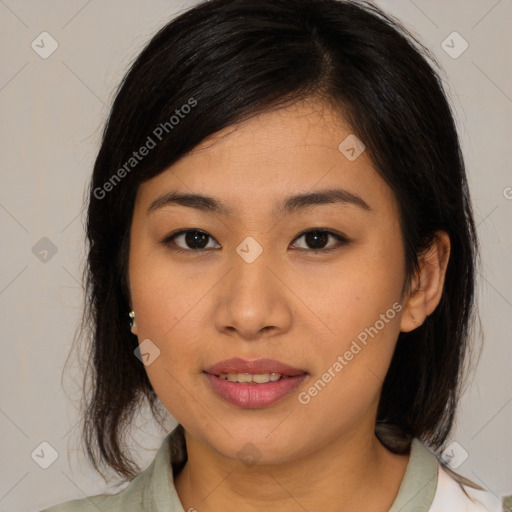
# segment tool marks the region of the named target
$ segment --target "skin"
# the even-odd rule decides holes
[[[212,511],[346,511],[387,512],[396,496],[410,456],[394,455],[381,444],[374,433],[379,396],[399,332],[416,329],[440,301],[450,246],[448,235],[440,231],[429,250],[420,257],[421,272],[411,279],[411,293],[400,297],[405,277],[404,253],[396,201],[392,191],[375,170],[366,151],[350,162],[337,147],[352,132],[344,120],[318,100],[310,99],[264,113],[213,135],[168,169],[139,187],[132,220],[129,265],[131,304],[137,316],[133,332],[141,342],[148,338],[160,349],[160,356],[145,368],[154,389],[169,413],[185,427],[189,460],[174,483],[185,510]],[[202,371],[218,361],[238,356],[245,359],[272,358],[309,372],[299,389],[270,406],[254,409],[233,406],[212,391]],[[307,404],[299,403],[298,393],[308,389],[348,349],[359,333],[371,326],[397,302],[403,309]],[[365,199],[372,211],[350,204],[314,205],[281,218],[272,215],[273,208],[288,195],[340,186]],[[149,213],[147,208],[160,194],[171,191],[213,195],[232,209],[230,217],[171,204]],[[180,237],[166,247],[159,242],[178,229],[198,229],[211,235],[201,256]],[[344,246],[329,236],[322,247],[339,246],[335,251],[313,253],[314,242],[300,235],[311,228],[321,228],[346,235],[352,242]],[[264,250],[254,262],[248,264],[235,250],[247,236],[254,238]],[[245,465],[237,453],[250,441],[260,457],[255,465]],[[173,248],[181,248],[188,253],[179,254]]]

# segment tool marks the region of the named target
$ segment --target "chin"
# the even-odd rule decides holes
[[[232,437],[223,431],[222,437],[210,438],[207,434],[205,439],[212,448],[220,454],[230,459],[241,462],[249,468],[255,465],[271,465],[285,463],[294,460],[304,454],[304,448],[307,444],[304,438],[299,439],[289,432],[281,433],[274,432],[269,436],[267,432],[272,432],[272,428],[265,432],[260,428],[253,433],[248,428],[243,434],[239,432]]]

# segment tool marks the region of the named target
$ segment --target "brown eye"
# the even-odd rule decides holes
[[[202,250],[211,247],[207,247],[209,239],[214,240],[213,237],[205,232],[198,230],[183,230],[170,235],[163,240],[162,244],[167,246],[174,245],[184,250],[185,251],[180,251],[180,249],[174,249],[180,252]]]
[[[303,237],[307,247],[300,247],[298,249],[327,252],[336,249],[343,245],[347,245],[350,241],[348,238],[342,235],[325,230],[315,229],[316,230],[311,230],[301,234],[294,240],[298,240]],[[329,239],[334,239],[335,243],[328,245]]]
[[[200,230],[182,230],[167,236],[161,243],[177,252],[194,252],[198,253],[203,252],[207,249],[218,249],[221,245],[207,247],[210,242],[215,240],[212,236],[205,232]],[[335,233],[331,231],[320,229],[315,229],[304,232],[294,240],[304,239],[306,247],[297,247],[296,243],[291,245],[296,249],[324,253],[339,248],[350,243],[349,239],[343,235]],[[330,240],[334,242],[329,244]]]

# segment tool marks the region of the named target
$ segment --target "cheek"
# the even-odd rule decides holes
[[[200,311],[198,304],[204,292],[193,287],[189,281],[185,287],[183,282],[177,283],[161,278],[154,279],[146,273],[146,277],[139,290],[134,285],[133,292],[134,305],[137,313],[137,325],[139,341],[149,338],[159,347],[161,359],[169,369],[174,372],[178,370],[182,371],[186,368],[191,368],[199,363],[192,356],[198,349],[199,340],[205,338],[201,334],[198,315]],[[187,363],[186,367],[181,363]],[[204,314],[199,316],[204,318]]]
[[[179,421],[186,424],[193,418],[192,423],[203,423],[208,419],[201,408],[191,404],[191,375],[200,372],[200,341],[205,339],[199,324],[200,312],[200,298],[206,292],[194,285],[193,281],[184,278],[183,274],[171,271],[165,265],[153,258],[147,258],[141,267],[134,264],[131,285],[134,308],[137,314],[137,324],[139,344],[148,339],[157,347],[158,355],[151,364],[144,367],[155,392],[167,410]]]
[[[375,250],[368,246],[363,258],[354,252],[353,257],[344,259],[343,264],[333,272],[330,280],[310,274],[301,291],[308,299],[308,305],[322,323],[315,321],[321,328],[321,335],[312,337],[310,351],[316,356],[313,360],[316,378],[321,380],[317,387],[322,388],[323,400],[336,402],[340,399],[353,403],[354,398],[368,402],[373,400],[383,382],[389,366],[400,330],[401,307],[400,298],[404,267],[399,248],[399,240],[388,244],[381,240],[375,244]],[[330,391],[324,392],[322,386],[327,383]]]
[[[166,252],[154,251],[134,251],[131,258],[130,275],[130,283],[134,308],[137,318],[137,332],[140,344],[147,338],[158,347],[159,355],[155,362],[145,368],[154,390],[168,409],[178,414],[184,404],[190,403],[190,395],[184,390],[192,388],[192,383],[204,368],[203,357],[208,340],[207,336],[212,337],[211,312],[209,305],[209,294],[219,278],[217,273],[203,271],[199,263],[189,264],[172,262]]]
[[[314,337],[307,353],[315,355],[311,358],[313,369],[308,385],[297,398],[309,418],[317,417],[325,424],[332,424],[333,431],[343,425],[355,425],[376,410],[379,396],[394,350],[400,330],[400,314],[402,307],[398,300],[399,294],[384,293],[378,294],[374,290],[369,294],[364,293],[365,288],[354,286],[347,289],[338,300],[336,307],[328,309],[333,315],[329,323],[332,333],[318,337]]]

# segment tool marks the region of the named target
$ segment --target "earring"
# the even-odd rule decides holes
[[[135,323],[135,313],[133,310],[129,312],[129,317],[131,318],[130,323],[130,329],[132,329]]]

